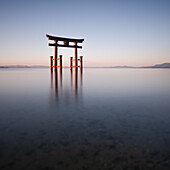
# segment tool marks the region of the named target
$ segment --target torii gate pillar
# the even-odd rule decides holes
[[[54,53],[54,57],[55,61],[54,59],[54,65],[56,69],[57,67],[57,58],[58,48],[59,47],[55,46]],[[55,43],[57,43],[56,40]]]
[[[77,48],[75,48],[75,67],[77,70]],[[75,43],[75,46],[77,46],[77,43]]]

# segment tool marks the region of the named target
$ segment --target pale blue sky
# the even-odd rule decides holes
[[[0,30],[0,65],[13,65],[17,64],[34,65],[49,65],[49,56],[53,54],[53,48],[48,46],[48,39],[45,37],[46,33],[58,36],[78,38],[84,38],[83,49],[79,50],[79,54],[84,56],[85,66],[109,66],[120,65],[143,66],[166,62],[170,62],[170,0],[90,0],[72,0],[38,1],[34,0],[26,1],[13,1],[8,0],[0,2],[0,19],[1,23]],[[64,66],[69,65],[69,57],[73,55],[73,49],[61,48],[59,53],[64,55]]]

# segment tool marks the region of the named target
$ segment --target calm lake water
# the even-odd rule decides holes
[[[127,170],[151,170],[169,170],[170,166],[170,69],[83,69],[84,72],[66,69],[51,72],[49,69],[0,69],[0,170],[87,170]]]

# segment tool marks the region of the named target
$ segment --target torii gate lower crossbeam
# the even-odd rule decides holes
[[[83,39],[78,39],[68,38],[58,37],[52,36],[47,34],[46,36],[49,40],[53,40],[54,42],[53,44],[49,43],[49,46],[53,46],[55,47],[54,52],[54,59],[52,55],[51,57],[50,63],[51,65],[51,70],[54,66],[55,69],[57,69],[57,67],[61,67],[59,68],[62,69],[62,55],[60,55],[59,59],[58,56],[58,47],[67,47],[74,48],[75,50],[75,59],[72,58],[74,57],[70,57],[70,69],[72,69],[74,67],[76,70],[79,66],[82,70],[83,65],[82,62],[83,62],[82,57],[81,55],[79,60],[78,57],[78,53],[77,49],[80,48],[82,48],[82,46],[79,46],[78,43],[81,43],[85,40]],[[74,61],[75,65],[73,67],[72,62]],[[74,45],[71,45],[70,42],[74,43]],[[58,64],[58,59],[60,62],[59,66]],[[78,65],[78,61],[80,61],[80,65]],[[54,64],[53,66],[53,62],[54,60]]]

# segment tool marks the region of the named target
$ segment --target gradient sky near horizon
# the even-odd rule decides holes
[[[49,56],[53,54],[53,47],[48,47],[49,42],[45,36],[47,33],[52,35],[77,38],[84,38],[83,49],[79,49],[79,55],[84,55],[84,66],[113,66],[118,65],[141,66],[151,65],[166,62],[170,62],[170,0],[63,0],[48,0],[50,1],[41,0],[17,1],[7,0],[0,2],[0,38],[0,65],[14,65],[18,64],[31,65],[49,65]],[[63,55],[65,66],[69,65],[69,58],[74,54],[73,49],[63,48],[59,48],[59,54]]]

